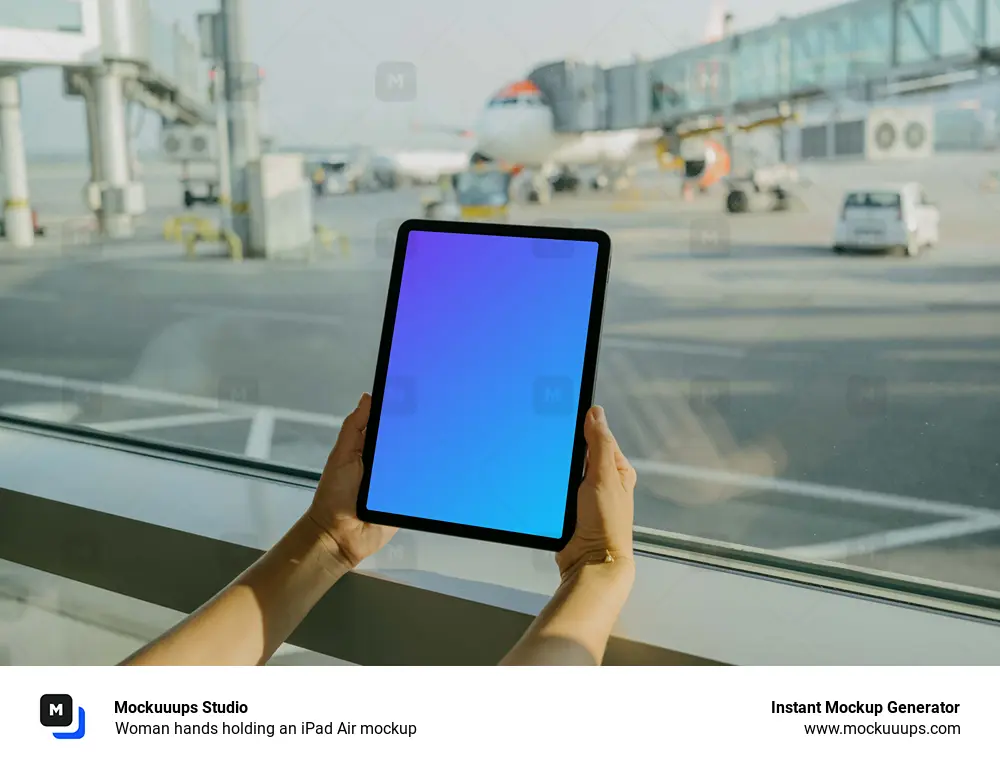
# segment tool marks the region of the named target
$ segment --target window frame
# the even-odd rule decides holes
[[[761,551],[640,530],[635,533],[639,582],[616,633],[608,663],[618,664],[907,664],[898,648],[919,631],[940,631],[940,640],[907,647],[911,664],[969,664],[969,647],[1000,652],[1000,610],[944,599],[949,590],[885,588],[886,576],[814,561],[792,568]],[[115,496],[114,481],[96,481],[78,498],[49,483],[6,474],[0,464],[0,531],[9,523],[18,535],[0,535],[0,558],[181,611],[192,611],[254,560],[269,543],[223,539],[122,514],[114,508],[135,500]],[[336,588],[290,643],[357,664],[454,664],[490,664],[544,605],[546,585],[525,589],[491,582],[459,566],[453,573],[372,571],[354,573]],[[187,497],[171,501],[205,506],[205,512],[222,507],[211,498],[200,497],[190,477],[231,484],[239,503],[246,503],[247,492],[283,484],[297,499],[282,513],[302,513],[318,477],[317,472],[103,434],[4,416],[0,435],[24,439],[52,454],[53,475],[59,475],[58,463],[83,450],[113,477],[151,459]],[[410,646],[396,641],[375,650],[386,634],[407,636],[406,621],[430,611],[448,617]],[[97,535],[112,558],[101,566],[62,555],[80,535]],[[481,552],[459,547],[468,543],[431,535],[419,539],[436,553],[427,559],[445,563],[455,551],[478,563]],[[490,545],[496,571],[524,575],[524,550]],[[807,602],[811,619],[797,621],[775,637],[773,619],[787,619]],[[199,572],[178,589],[169,573],[183,559],[188,572]],[[879,633],[858,637],[856,626],[883,623]],[[705,619],[727,627],[705,632]],[[351,632],[333,629],[350,620]],[[372,599],[386,608],[371,610]],[[156,551],[136,557],[134,550]]]

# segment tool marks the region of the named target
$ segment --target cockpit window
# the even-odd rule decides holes
[[[548,106],[548,100],[541,92],[524,92],[513,94],[508,90],[497,95],[488,102],[488,107],[501,107],[515,105]]]

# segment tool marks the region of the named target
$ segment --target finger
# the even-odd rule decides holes
[[[619,451],[615,455],[617,469],[623,485],[627,491],[631,491],[635,489],[637,482],[637,472],[628,459]]]
[[[585,422],[584,433],[588,448],[589,460],[589,465],[586,479],[592,483],[599,483],[617,477],[616,453],[620,451],[614,437],[609,428],[603,408],[594,406],[588,413]]]
[[[354,411],[345,418],[340,431],[335,445],[331,453],[331,460],[354,455],[361,452],[364,446],[365,434],[371,408],[371,396],[365,392]]]

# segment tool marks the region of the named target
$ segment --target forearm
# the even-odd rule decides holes
[[[583,566],[566,578],[546,607],[538,616],[522,638],[501,663],[505,665],[580,665],[601,663],[613,628],[632,588],[635,575],[634,561],[620,560],[609,564],[592,564]]]
[[[303,518],[268,552],[222,592],[168,633],[140,650],[122,663],[126,665],[253,665],[265,663],[288,637],[320,599],[347,570],[320,541],[317,526],[307,518]]]

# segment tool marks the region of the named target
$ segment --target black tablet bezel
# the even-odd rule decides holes
[[[363,456],[364,469],[357,504],[357,515],[362,521],[401,528],[548,551],[561,551],[573,536],[577,518],[577,490],[584,473],[586,448],[583,432],[584,417],[593,404],[607,287],[610,275],[611,241],[606,233],[599,230],[466,222],[434,221],[413,219],[403,222],[398,231],[389,284]],[[535,239],[594,242],[599,246],[589,324],[581,382],[576,429],[562,534],[558,539],[389,513],[367,508],[370,482],[400,292],[408,238],[413,231],[502,236]]]

